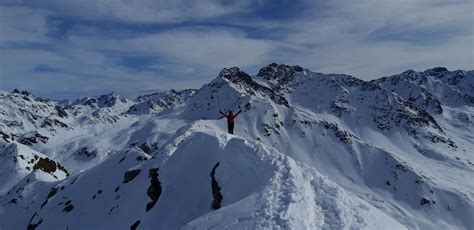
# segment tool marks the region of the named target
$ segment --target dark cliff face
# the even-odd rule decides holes
[[[223,78],[232,83],[242,85],[243,87],[249,95],[255,95],[257,91],[269,97],[270,99],[276,103],[284,106],[289,107],[289,103],[284,97],[280,95],[270,88],[262,85],[257,82],[249,75],[236,67],[230,68],[225,68],[220,72],[219,77]]]
[[[305,71],[305,69],[299,66],[292,66],[281,64],[272,63],[260,69],[256,77],[261,78],[270,82],[272,89],[278,92],[284,89],[294,80],[297,74]]]
[[[284,79],[293,77],[295,73],[299,72],[303,72],[304,70],[302,67],[298,66],[288,66],[290,65],[272,63],[260,69],[257,75],[257,77],[261,77],[268,80],[273,79]]]

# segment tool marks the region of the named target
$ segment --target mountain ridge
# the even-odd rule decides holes
[[[316,73],[299,66],[280,65],[273,63],[263,67],[254,77],[235,67],[223,69],[215,79],[196,90],[172,91],[127,99],[113,93],[67,103],[35,99],[29,94],[0,92],[0,126],[4,133],[13,137],[15,145],[31,148],[62,164],[71,175],[56,182],[27,181],[27,176],[10,189],[10,194],[0,194],[0,227],[13,228],[32,226],[51,228],[107,227],[126,228],[133,225],[138,229],[200,228],[214,226],[225,228],[343,228],[348,225],[358,229],[391,226],[395,228],[466,228],[474,224],[469,216],[474,213],[472,185],[465,175],[473,175],[474,157],[469,151],[472,147],[474,111],[469,93],[473,91],[473,71],[452,71],[439,67],[420,72],[409,71],[371,81],[364,81],[348,75]],[[225,122],[219,119],[218,111],[243,110],[236,122],[236,135],[225,134]],[[213,181],[219,185],[222,196],[221,209],[214,211],[211,206]],[[91,220],[89,224],[77,222],[80,214]],[[7,213],[22,212],[18,218]],[[156,202],[148,209],[150,201]],[[38,191],[34,197],[30,191]],[[16,204],[8,203],[15,198]],[[50,196],[53,187],[56,192]],[[306,199],[314,202],[301,202]]]

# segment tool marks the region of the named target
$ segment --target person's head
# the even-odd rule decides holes
[[[228,113],[229,115],[233,115],[233,112],[229,110]]]

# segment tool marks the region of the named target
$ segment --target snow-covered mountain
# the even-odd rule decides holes
[[[235,67],[223,69],[215,79],[197,90],[169,91],[128,99],[114,93],[71,101],[50,101],[35,97],[27,92],[0,92],[0,163],[0,207],[0,229],[267,229],[468,229],[474,226],[474,157],[473,153],[474,87],[474,71],[450,71],[439,67],[421,72],[409,71],[367,82],[348,75],[316,73],[299,66],[273,64],[263,67],[254,77]],[[225,122],[217,111],[243,111],[236,121],[235,135],[227,134]]]

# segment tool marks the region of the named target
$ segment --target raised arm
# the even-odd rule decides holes
[[[223,116],[226,117],[228,116],[221,111],[218,112]]]
[[[234,118],[238,116],[241,112],[241,110],[239,110],[234,116]]]

